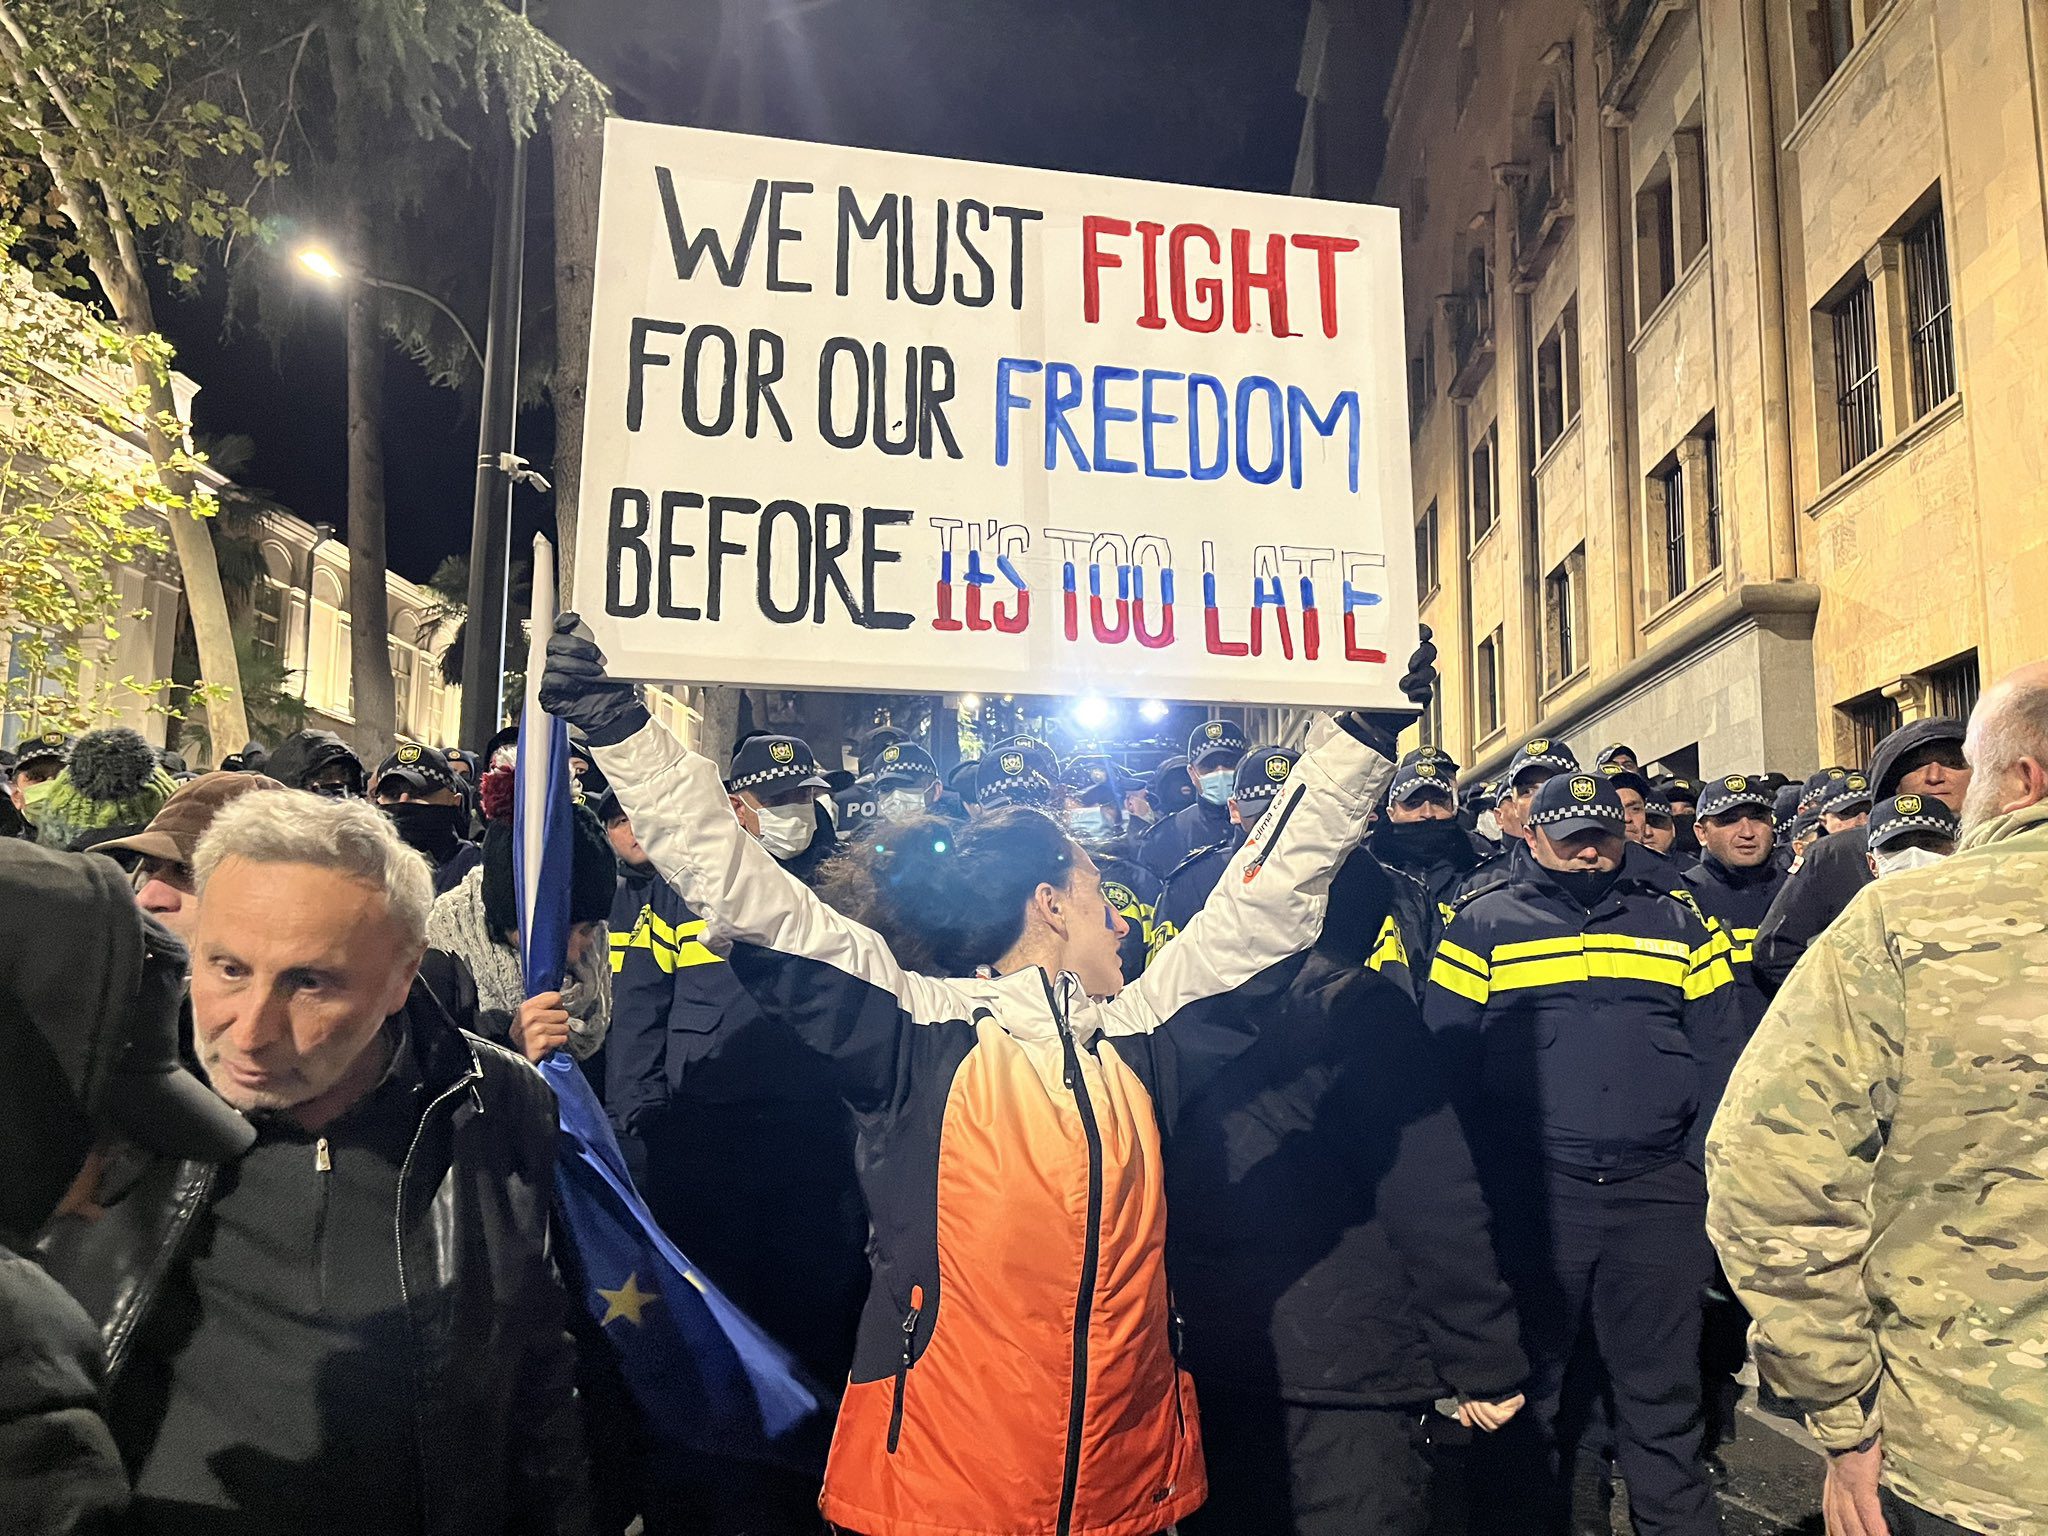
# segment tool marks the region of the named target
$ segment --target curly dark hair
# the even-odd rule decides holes
[[[1064,889],[1075,867],[1076,845],[1049,815],[1020,805],[997,810],[963,827],[929,816],[872,827],[822,870],[818,894],[833,906],[881,935],[900,964],[915,972],[939,976],[969,976],[1010,952],[1024,931],[1026,906],[1041,883]]]

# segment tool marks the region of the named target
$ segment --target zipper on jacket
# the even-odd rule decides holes
[[[912,1364],[916,1329],[923,1306],[924,1294],[921,1286],[912,1286],[911,1305],[902,1324],[902,1342],[900,1358],[895,1376],[893,1398],[886,1448],[889,1455],[897,1452],[901,1436],[907,1387],[907,1376]]]
[[[1292,789],[1285,802],[1279,809],[1270,832],[1265,839],[1256,855],[1248,861],[1243,871],[1242,879],[1247,883],[1256,875],[1278,844],[1280,834],[1304,793],[1304,786],[1296,785]]]
[[[315,1312],[325,1314],[325,1235],[331,1187],[332,1157],[329,1141],[324,1136],[317,1139],[314,1150],[317,1194],[314,1210],[312,1252]]]
[[[1088,1335],[1099,1263],[1100,1228],[1104,1195],[1103,1151],[1100,1130],[1085,1084],[1068,1016],[1054,995],[1051,981],[1046,979],[1047,996],[1062,1043],[1066,1085],[1074,1095],[1088,1151],[1087,1225],[1074,1317],[1072,1381],[1064,1468],[1056,1536],[1070,1536],[1077,1491],[1081,1444],[1087,1401]]]

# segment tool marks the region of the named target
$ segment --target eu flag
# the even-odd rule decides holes
[[[660,1229],[631,1181],[605,1112],[582,1072],[565,1052],[557,1051],[539,1068],[557,1096],[561,1133],[556,1180],[556,1208],[583,1279],[583,1302],[604,1339],[655,1443],[668,1450],[745,1458],[815,1471],[822,1458],[821,1395],[804,1381],[792,1358],[708,1282]],[[553,628],[555,584],[551,546],[536,535],[527,688],[518,739],[515,858],[524,982],[528,996],[557,989],[566,970],[571,847],[567,727],[541,711],[537,697],[546,637]]]

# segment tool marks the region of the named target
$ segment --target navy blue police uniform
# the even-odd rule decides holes
[[[1704,849],[1697,864],[1684,872],[1685,884],[1704,916],[1717,925],[1728,943],[1728,959],[1746,1037],[1754,1032],[1768,1006],[1768,998],[1753,973],[1753,953],[1757,932],[1787,877],[1772,856],[1753,868],[1737,869],[1726,865]],[[1730,775],[1707,783],[1696,806],[1701,819],[1748,807],[1765,822],[1772,819],[1775,797],[1760,781],[1744,775]]]
[[[1198,797],[1189,805],[1156,823],[1138,842],[1137,859],[1163,879],[1194,855],[1229,839],[1234,831],[1228,812],[1228,796],[1221,800]],[[1249,747],[1241,727],[1226,719],[1212,719],[1195,728],[1189,739],[1187,757],[1190,768],[1198,773],[1234,770]]]
[[[1540,772],[1544,779],[1576,771],[1580,765],[1571,745],[1561,740],[1541,737],[1528,740],[1517,750],[1500,782],[1500,801],[1513,795],[1517,783]],[[1458,885],[1451,903],[1501,882],[1519,870],[1518,857],[1526,847],[1524,838],[1510,835],[1497,852],[1481,860]]]
[[[1609,875],[1552,872],[1524,853],[1506,878],[1460,901],[1437,948],[1425,994],[1425,1019],[1440,1040],[1493,1210],[1504,1269],[1516,1293],[1532,1368],[1526,1412],[1474,1448],[1485,1465],[1478,1483],[1499,1493],[1475,1530],[1563,1532],[1569,1525],[1570,1466],[1559,1454],[1558,1427],[1568,1368],[1582,1332],[1611,1383],[1619,1463],[1639,1531],[1660,1536],[1709,1536],[1717,1530],[1712,1486],[1702,1457],[1701,1292],[1712,1270],[1705,1230],[1704,1135],[1743,1039],[1724,947],[1644,848],[1623,842],[1621,864]],[[1620,800],[1601,776],[1572,772],[1553,778],[1535,793],[1529,823],[1555,839],[1594,830],[1623,838]]]

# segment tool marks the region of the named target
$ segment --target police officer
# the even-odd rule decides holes
[[[1653,785],[1645,801],[1644,812],[1645,829],[1644,846],[1651,851],[1668,857],[1675,844],[1676,826],[1672,809],[1662,790]]]
[[[1867,821],[1873,799],[1869,778],[1861,772],[1849,772],[1831,784],[1820,797],[1816,808],[1826,833],[1832,835],[1864,826]]]
[[[1725,954],[1694,908],[1671,893],[1657,860],[1625,839],[1620,798],[1600,774],[1569,772],[1549,778],[1527,804],[1528,851],[1504,878],[1462,900],[1435,952],[1424,1015],[1446,1048],[1454,1087],[1493,1207],[1503,1265],[1516,1292],[1532,1367],[1527,1413],[1475,1449],[1478,1488],[1491,1500],[1475,1530],[1562,1533],[1570,1521],[1569,1449],[1556,1443],[1560,1401],[1582,1322],[1611,1387],[1618,1466],[1627,1483],[1636,1528],[1646,1536],[1709,1536],[1717,1530],[1711,1482],[1702,1455],[1700,1292],[1712,1269],[1704,1232],[1703,1136],[1742,1041]]]
[[[68,764],[74,738],[55,730],[42,733],[22,743],[10,774],[9,794],[13,807],[28,823],[34,820],[29,814],[30,803],[38,799],[31,791],[56,779]],[[33,838],[32,828],[25,835]]]
[[[1624,811],[1624,834],[1628,841],[1648,847],[1646,812],[1651,787],[1647,779],[1634,767],[1622,762],[1610,760],[1597,765],[1598,770],[1615,790]]]
[[[1474,838],[1457,819],[1454,795],[1457,764],[1425,748],[1402,759],[1390,784],[1386,804],[1367,839],[1372,853],[1385,867],[1405,873],[1422,883],[1432,904],[1445,906],[1482,858]]]
[[[1867,862],[1874,879],[1937,862],[1953,854],[1960,835],[1960,819],[1945,803],[1928,795],[1908,794],[1886,799],[1873,808],[1867,827]]]
[[[1594,759],[1594,767],[1604,770],[1610,766],[1617,766],[1640,773],[1641,767],[1639,756],[1632,747],[1621,743],[1614,743],[1602,748]]]
[[[1221,718],[1206,721],[1191,733],[1188,744],[1186,774],[1197,794],[1193,803],[1155,825],[1138,843],[1138,858],[1163,879],[1193,854],[1228,839],[1233,823],[1227,806],[1233,792],[1235,772],[1249,745],[1239,725]]]
[[[1665,778],[1662,784],[1665,798],[1672,808],[1676,833],[1670,857],[1687,867],[1697,858],[1701,850],[1695,827],[1700,787],[1698,782],[1686,777],[1673,775]]]
[[[1049,765],[1033,748],[1028,738],[1014,738],[986,752],[978,763],[974,809],[979,815],[1004,806],[1021,805],[1037,809],[1052,817],[1061,814],[1061,799],[1056,762]]]
[[[887,743],[877,756],[869,780],[872,790],[871,804],[874,816],[883,822],[901,822],[932,811],[943,792],[943,782],[931,754],[911,741]]]
[[[1202,907],[1243,838],[1285,784],[1300,754],[1282,747],[1259,747],[1239,755],[1233,775],[1232,789],[1224,802],[1223,831],[1216,840],[1191,852],[1167,874],[1157,905],[1152,953],[1156,953],[1182,929]]]
[[[1575,772],[1580,764],[1570,746],[1565,741],[1539,737],[1525,742],[1514,755],[1501,782],[1501,792],[1493,811],[1502,835],[1502,849],[1476,866],[1457,890],[1460,898],[1505,879],[1526,855],[1527,840],[1524,823],[1533,797],[1541,785],[1557,775]]]
[[[1125,796],[1138,780],[1108,757],[1091,755],[1070,760],[1065,766],[1066,800],[1064,817],[1070,835],[1088,851],[1101,874],[1104,899],[1125,919],[1129,929],[1120,947],[1125,981],[1132,981],[1142,972],[1155,934],[1157,905],[1162,888],[1158,877],[1138,861],[1125,830]]]
[[[1698,804],[1697,830],[1704,848],[1700,860],[1683,877],[1704,915],[1719,925],[1725,937],[1746,1039],[1760,1021],[1769,1001],[1751,971],[1756,933],[1786,877],[1774,859],[1773,795],[1760,781],[1743,775],[1730,775],[1707,783]]]
[[[614,797],[602,802],[611,844],[630,869],[612,916],[613,1015],[607,1046],[607,1107],[654,1216],[668,1234],[745,1312],[794,1353],[818,1383],[845,1382],[866,1281],[864,1208],[853,1169],[853,1128],[828,1061],[805,1048],[786,1027],[763,1016],[722,950],[709,947],[704,922],[645,863],[630,822]],[[829,788],[807,743],[787,735],[751,736],[737,748],[726,783],[735,815],[790,876],[812,884],[838,846],[821,800]],[[815,1515],[798,1496],[793,1507],[814,1528]]]

